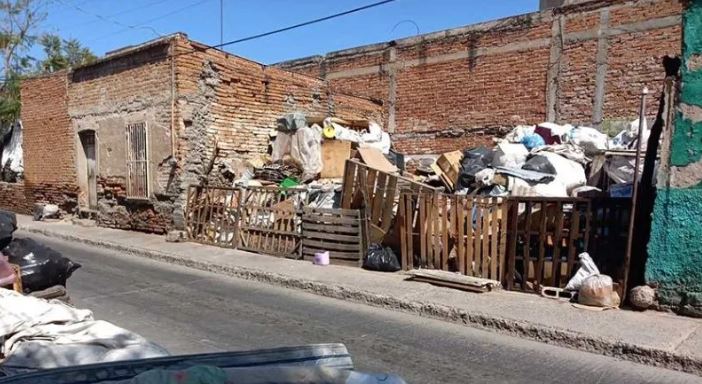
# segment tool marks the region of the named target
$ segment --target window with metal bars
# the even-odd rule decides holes
[[[149,178],[148,155],[148,142],[147,127],[145,122],[127,124],[126,135],[127,159],[127,197],[137,199],[148,199],[149,195]]]

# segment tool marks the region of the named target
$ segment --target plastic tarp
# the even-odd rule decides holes
[[[165,356],[169,353],[159,346],[134,333],[104,321],[95,321],[91,311],[75,308],[56,300],[48,301],[29,296],[25,296],[10,290],[0,290],[0,336],[3,340],[2,346],[5,357],[0,366],[0,372],[9,375],[33,370],[72,366],[104,362]]]
[[[12,172],[19,173],[23,173],[23,156],[22,143],[23,131],[21,122],[19,121],[11,125],[10,132],[6,135],[10,137],[0,137],[0,145],[2,145],[2,155],[0,159],[0,169],[4,169],[9,163],[9,168]]]
[[[494,172],[507,175],[517,177],[531,183],[547,183],[553,181],[556,177],[552,174],[517,168],[501,167],[496,167]]]
[[[321,172],[322,168],[321,139],[321,129],[316,129],[319,127],[302,127],[297,130],[291,139],[290,152],[291,157],[300,163],[303,169],[303,173],[301,177],[303,181],[311,179]]]

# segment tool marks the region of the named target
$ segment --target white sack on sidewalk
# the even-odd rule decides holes
[[[580,266],[573,277],[569,280],[565,288],[566,290],[575,291],[579,290],[583,282],[586,278],[590,276],[599,274],[600,272],[598,268],[595,263],[587,252],[582,252],[578,257]]]

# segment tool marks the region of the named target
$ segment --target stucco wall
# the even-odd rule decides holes
[[[693,0],[683,16],[683,61],[681,69],[682,79],[679,101],[670,144],[669,165],[663,172],[668,177],[659,182],[653,215],[653,222],[646,273],[647,280],[658,284],[660,301],[665,306],[690,314],[702,316],[702,44],[702,0]]]

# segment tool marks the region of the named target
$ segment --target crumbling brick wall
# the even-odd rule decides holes
[[[408,153],[437,153],[486,143],[501,129],[520,123],[537,123],[548,120],[566,123],[594,125],[606,129],[612,124],[636,118],[641,87],[647,86],[654,95],[659,95],[663,77],[660,64],[663,56],[680,54],[682,0],[595,0],[575,2],[562,7],[395,41],[329,53],[325,55],[278,63],[279,67],[328,80],[333,86],[355,94],[383,100],[387,127],[398,150]],[[658,100],[650,96],[648,111],[655,112]]]
[[[32,213],[32,205],[27,201],[24,183],[23,181],[15,183],[0,182],[0,210],[9,210],[17,213],[28,214]]]
[[[98,144],[98,174],[97,181],[98,209],[98,224],[102,226],[162,233],[167,231],[172,220],[172,203],[175,197],[169,194],[168,175],[171,171],[171,129],[173,90],[169,52],[170,45],[167,38],[138,47],[127,53],[118,52],[93,65],[80,68],[70,74],[68,92],[68,111],[71,118],[74,135],[84,130],[96,131]],[[128,123],[143,122],[147,124],[150,183],[150,200],[129,199],[126,192],[127,165],[125,132]]]
[[[26,200],[20,206],[36,203],[53,203],[59,205],[65,211],[73,211],[77,204],[78,187],[76,183],[74,138],[67,109],[67,82],[65,70],[53,74],[27,79],[22,82],[21,91],[22,108],[21,117],[23,124],[23,147],[25,182],[24,183]]]

